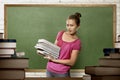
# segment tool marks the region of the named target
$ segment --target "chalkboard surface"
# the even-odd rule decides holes
[[[80,28],[77,34],[78,34],[80,38],[82,43],[82,47],[76,63],[75,66],[71,67],[74,69],[84,69],[85,66],[96,65],[98,65],[98,61],[100,57],[103,57],[103,48],[110,47],[114,47],[113,43],[114,41],[114,30],[114,17],[113,17],[115,13],[114,9],[115,5],[106,5],[102,6],[102,5],[97,6],[97,5],[92,6],[86,5],[88,6],[80,5],[64,5],[14,5],[10,4],[12,5],[5,5],[5,38],[16,39],[17,41],[17,47],[16,51],[18,52],[22,51],[26,52],[25,57],[29,58],[29,68],[36,69],[44,69],[46,68],[47,60],[40,56],[36,53],[36,49],[34,47],[38,40],[43,38],[48,40],[54,43],[55,37],[56,39],[57,32],[61,30],[65,30],[66,24],[66,19],[70,14],[74,14],[76,12],[80,12],[82,15],[81,19],[81,23]]]

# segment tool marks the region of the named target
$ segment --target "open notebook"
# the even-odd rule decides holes
[[[44,39],[39,39],[36,45],[35,46],[36,50],[37,48],[37,53],[43,55],[44,56],[48,55],[56,59],[60,56],[59,55],[60,47],[59,47],[56,45]]]

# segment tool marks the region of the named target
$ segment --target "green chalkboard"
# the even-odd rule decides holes
[[[34,69],[45,69],[46,67],[47,60],[40,56],[36,53],[36,49],[34,47],[38,40],[39,39],[43,38],[48,40],[54,43],[55,37],[56,39],[57,32],[61,30],[65,30],[66,24],[66,18],[69,17],[67,16],[76,12],[80,12],[82,14],[81,21],[80,30],[79,28],[78,34],[80,38],[82,43],[82,47],[76,63],[75,66],[71,67],[74,69],[84,69],[85,66],[96,65],[98,65],[98,61],[100,57],[103,57],[103,48],[110,47],[114,47],[113,43],[115,39],[114,37],[115,35],[115,21],[114,23],[115,17],[115,5],[84,5],[76,4],[72,5],[68,4],[45,5],[44,4],[40,5],[27,5],[29,4],[19,5],[21,4],[16,5],[8,4],[10,5],[5,5],[5,38],[13,38],[17,40],[17,47],[16,51],[18,52],[22,51],[26,52],[25,57],[29,58],[29,68]]]

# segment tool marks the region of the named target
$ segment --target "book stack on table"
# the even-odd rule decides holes
[[[16,39],[0,39],[0,57],[10,57],[15,54],[16,46]]]
[[[0,60],[0,80],[24,80],[25,78],[25,69],[28,68],[28,58],[15,58],[5,57],[1,57]]]
[[[86,66],[85,69],[85,73],[91,75],[91,80],[120,80],[120,48],[106,48],[106,51],[104,52],[105,56],[104,57],[99,59],[99,65],[97,66]],[[106,54],[107,51],[107,56]]]

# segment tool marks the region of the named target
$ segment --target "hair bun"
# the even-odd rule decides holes
[[[76,15],[78,18],[83,16],[80,15],[82,14],[77,12],[73,15]]]

